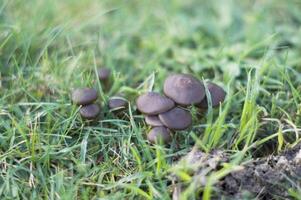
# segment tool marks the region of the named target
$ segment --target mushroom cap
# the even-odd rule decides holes
[[[112,109],[124,109],[128,106],[128,102],[124,99],[120,97],[111,97],[108,102],[109,108]]]
[[[99,105],[97,104],[89,104],[91,105],[86,105],[81,107],[79,111],[81,116],[85,119],[93,119],[97,118],[97,117],[100,113],[101,110]]]
[[[189,127],[192,123],[192,117],[190,113],[190,112],[178,107],[176,107],[164,113],[160,114],[159,113],[159,118],[164,125],[170,129],[177,130],[183,130]]]
[[[211,97],[212,107],[216,107],[220,105],[219,104],[223,102],[225,98],[226,94],[226,93],[223,88],[214,83],[210,82],[206,83],[206,84]],[[200,102],[199,107],[204,108],[208,108],[208,106],[207,97],[205,97],[201,103]]]
[[[80,105],[85,105],[93,103],[96,99],[97,99],[98,95],[96,90],[92,88],[81,88],[79,89],[75,89],[72,93],[72,100],[75,104]]]
[[[151,129],[151,131],[147,134],[147,138],[149,142],[154,143],[159,142],[160,140],[164,143],[166,143],[170,142],[172,138],[171,139],[171,134],[169,130],[166,127],[162,126],[158,126],[160,127],[155,127]]]
[[[167,111],[171,109],[175,106],[175,103],[170,99],[155,92],[148,92],[138,97],[138,98],[136,101],[136,103],[138,110],[145,114],[150,115],[156,115]]]
[[[111,74],[111,70],[108,68],[102,67],[104,68],[99,68],[97,71],[99,80],[103,81],[109,79],[109,78]]]
[[[205,96],[205,88],[202,82],[201,82],[197,79],[191,75],[187,74],[175,74],[168,77],[167,78],[164,83],[164,94],[168,97],[175,101],[177,103],[184,106],[199,104],[204,98]]]
[[[149,115],[145,116],[145,122],[149,125],[153,127],[162,126],[164,126],[163,123],[162,123],[157,115]]]

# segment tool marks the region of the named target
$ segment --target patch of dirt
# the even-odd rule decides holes
[[[279,155],[274,155],[249,161],[242,165],[237,169],[224,177],[215,184],[215,189],[219,195],[216,199],[220,199],[222,195],[227,199],[246,199],[246,194],[250,197],[256,197],[259,199],[271,199],[276,198],[285,199],[289,199],[288,188],[301,188],[301,144],[298,144],[293,148],[284,152]],[[192,175],[194,182],[200,186],[205,186],[207,181],[206,180],[209,174],[222,168],[222,164],[225,163],[230,162],[230,155],[225,152],[216,150],[208,154],[195,149],[194,149],[183,158],[180,161],[177,165],[181,166],[185,165],[190,167],[190,175]],[[185,190],[185,187],[178,178],[177,185],[174,190],[173,200],[177,200],[181,194],[181,191]]]

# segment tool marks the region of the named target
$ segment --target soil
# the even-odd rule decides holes
[[[278,155],[271,155],[267,157],[259,158],[246,162],[240,166],[238,170],[233,171],[215,184],[215,189],[219,195],[214,198],[220,200],[222,195],[226,199],[247,199],[251,198],[264,199],[290,199],[288,191],[289,188],[301,188],[301,144],[298,144],[293,148]],[[183,162],[186,166],[190,166],[193,179],[200,187],[206,185],[206,176],[215,171],[222,168],[222,164],[230,161],[230,155],[222,151],[216,150],[208,154],[195,149],[192,150],[192,151],[179,161],[178,166],[182,166]],[[173,200],[178,200],[182,190],[185,190],[185,186],[177,179],[178,182],[175,187],[173,194]]]

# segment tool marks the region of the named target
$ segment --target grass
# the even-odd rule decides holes
[[[214,189],[214,183],[233,170],[243,160],[272,153],[291,147],[300,141],[301,113],[301,55],[300,2],[296,0],[284,1],[271,0],[265,1],[236,1],[232,0],[214,1],[179,0],[145,1],[130,0],[126,1],[60,0],[1,0],[0,5],[0,193],[0,199],[171,199],[170,172],[176,159],[184,155],[196,144],[203,150],[208,152],[213,149],[223,149],[233,154],[233,162],[226,164],[224,168],[211,174],[207,185],[203,188],[190,187],[183,194],[183,198],[195,199],[202,192],[204,200],[218,195]],[[163,80],[171,72],[191,73],[201,79],[212,80],[227,89],[228,95],[225,103],[218,109],[210,109],[200,117],[194,116],[194,126],[191,130],[175,133],[171,146],[149,145],[145,139],[147,128],[135,111],[134,99],[146,90],[162,91]],[[70,90],[81,86],[92,86],[98,88],[104,105],[108,97],[119,92],[126,94],[131,103],[127,119],[117,119],[104,108],[101,121],[88,125],[83,123],[77,113],[79,109],[70,103]],[[104,92],[95,78],[95,68],[105,65],[114,71],[114,84],[110,92]],[[291,198],[298,199],[301,193],[298,187],[290,187]],[[187,184],[193,184],[191,177],[183,172],[181,176]]]

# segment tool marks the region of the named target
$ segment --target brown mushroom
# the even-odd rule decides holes
[[[98,73],[98,77],[101,83],[104,90],[107,91],[110,89],[110,85],[111,85],[110,81],[112,80],[110,80],[111,74],[111,70],[108,68],[106,68],[102,67],[104,68],[99,68],[97,72]]]
[[[176,107],[164,113],[159,114],[159,118],[164,125],[170,129],[175,130],[183,130],[189,127],[192,123],[192,117],[190,113],[182,108]]]
[[[98,97],[97,92],[95,89],[89,88],[80,88],[82,89],[77,89],[72,92],[72,100],[75,104],[80,105],[85,105],[93,103],[97,98]]]
[[[128,102],[123,98],[121,97],[117,97],[117,96],[115,97],[111,97],[108,102],[109,108],[112,110],[123,110],[128,106]]]
[[[184,106],[200,104],[199,103],[204,99],[205,95],[205,88],[202,82],[201,82],[197,79],[191,75],[187,74],[175,74],[170,76],[165,80],[164,85],[164,94],[168,97],[170,98],[177,103]]]
[[[99,68],[97,71],[99,80],[102,81],[110,80],[109,79],[111,74],[111,70],[108,68],[102,67],[104,68]]]
[[[79,112],[82,117],[82,118],[90,120],[93,119],[97,118],[100,113],[101,110],[99,105],[97,104],[89,104],[91,105],[86,105],[81,107]]]
[[[163,123],[162,123],[157,115],[149,115],[145,116],[145,122],[149,125],[153,127],[162,126],[163,126]]]
[[[136,103],[138,110],[145,114],[150,115],[157,115],[157,114],[165,112],[171,109],[175,106],[174,102],[170,99],[155,92],[148,92],[138,97]]]
[[[147,137],[148,141],[152,143],[161,142],[165,144],[171,141],[171,134],[169,130],[166,127],[162,126],[158,126],[160,127],[155,127],[151,129],[151,130],[147,135]]]
[[[208,90],[210,94],[211,98],[212,107],[216,107],[220,105],[219,104],[223,102],[225,98],[226,94],[226,92],[221,87],[214,83],[210,82],[206,83]],[[208,100],[206,96],[201,103],[199,105],[200,108],[208,108]]]

